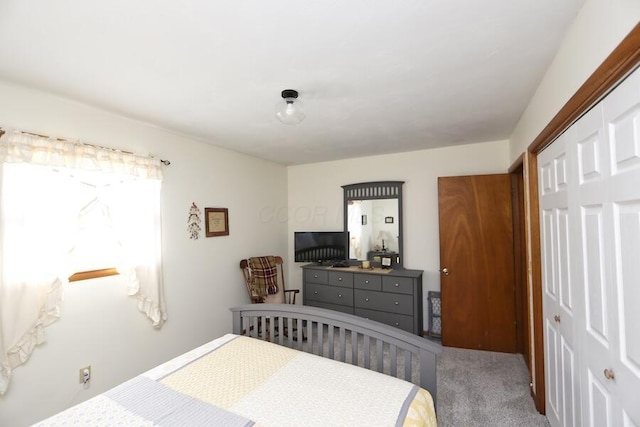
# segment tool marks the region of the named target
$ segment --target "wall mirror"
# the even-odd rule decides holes
[[[348,233],[349,259],[361,261],[381,262],[381,258],[391,258],[391,267],[402,267],[403,258],[402,217],[402,189],[403,181],[383,181],[344,185],[344,228]]]

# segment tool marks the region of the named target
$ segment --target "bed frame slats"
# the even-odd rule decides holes
[[[389,357],[390,363],[390,375],[396,377],[397,377],[397,347],[394,345],[390,345]]]
[[[364,358],[364,367],[368,369],[371,369],[370,360],[370,340],[369,336],[365,335],[364,338],[364,346],[363,350]]]
[[[430,392],[435,402],[437,397],[436,380],[436,357],[443,350],[439,344],[399,329],[353,315],[315,307],[285,304],[251,304],[230,309],[233,314],[233,333],[246,335],[317,355],[359,366],[413,382]]]
[[[408,381],[411,381],[412,374],[411,357],[412,356],[410,352],[404,351],[404,362],[405,370],[404,379]]]

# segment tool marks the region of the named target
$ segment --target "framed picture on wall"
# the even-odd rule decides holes
[[[367,225],[367,215],[361,215],[361,225]]]
[[[388,217],[385,217],[385,223],[394,223],[394,217],[390,216],[386,216]]]
[[[229,235],[228,212],[228,208],[205,208],[205,214],[206,236],[207,237],[224,236]]]

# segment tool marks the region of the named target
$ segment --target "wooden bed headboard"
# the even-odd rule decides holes
[[[254,337],[324,357],[356,365],[415,383],[430,392],[435,404],[437,397],[436,364],[437,355],[442,351],[441,345],[405,331],[357,316],[316,307],[284,304],[252,304],[232,308],[234,334]]]

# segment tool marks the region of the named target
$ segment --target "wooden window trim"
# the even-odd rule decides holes
[[[72,282],[97,278],[111,276],[119,274],[116,268],[104,268],[106,269],[91,270],[89,271],[77,272],[68,277],[69,282]]]

